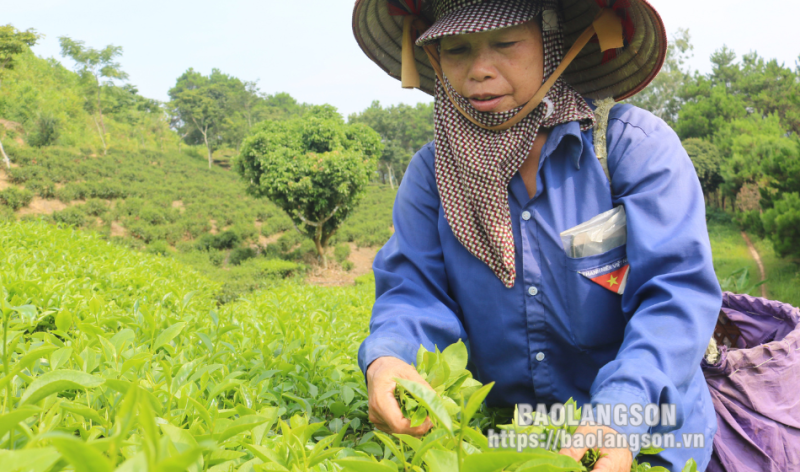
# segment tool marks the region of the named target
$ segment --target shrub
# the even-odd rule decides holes
[[[208,251],[215,248],[216,244],[216,237],[210,233],[206,233],[197,238],[195,245],[196,248],[201,251]]]
[[[178,241],[175,245],[178,252],[183,253],[187,253],[191,252],[195,250],[195,245],[193,242],[187,241]]]
[[[344,260],[346,261],[342,262],[342,268],[346,271],[351,271],[355,266],[353,262],[348,260]]]
[[[231,249],[240,243],[241,239],[239,235],[233,231],[228,230],[216,236],[215,241],[214,248],[219,249]]]
[[[255,239],[257,235],[257,230],[252,223],[248,222],[239,221],[230,230],[237,234],[242,241],[246,241]]]
[[[28,136],[28,142],[31,146],[38,147],[50,146],[56,143],[60,135],[60,128],[61,124],[58,118],[49,113],[41,113],[35,121],[33,132]]]
[[[57,223],[79,227],[84,225],[86,221],[86,216],[80,208],[76,207],[69,207],[63,210],[55,212],[51,215],[52,220]]]
[[[749,210],[751,211],[739,212],[733,218],[741,230],[750,232],[760,238],[764,238],[765,233],[760,210]]]
[[[105,199],[111,199],[124,198],[128,195],[125,189],[120,182],[106,181],[102,181],[92,184],[90,187],[89,194],[93,197]]]
[[[292,222],[290,218],[284,214],[280,214],[282,215],[271,217],[262,225],[261,232],[264,236],[270,236],[274,234],[292,229]]]
[[[351,251],[350,246],[345,243],[341,243],[335,246],[334,252],[334,256],[336,261],[341,264],[347,260],[350,255]]]
[[[50,199],[55,197],[55,184],[51,180],[47,179],[39,179],[41,180],[29,181],[26,185],[26,189],[34,193],[42,198]]]
[[[27,167],[23,167],[7,169],[6,171],[10,182],[17,184],[23,184],[29,181],[41,179],[44,175],[43,169],[38,166],[31,166]]]
[[[56,198],[65,203],[69,203],[72,201],[85,199],[89,194],[89,193],[85,185],[80,183],[69,183],[63,188],[56,190]]]
[[[103,215],[109,211],[108,207],[103,200],[93,198],[88,200],[82,207],[83,212],[87,215],[98,217]]]
[[[225,252],[214,250],[208,252],[208,258],[212,265],[219,267],[221,266],[225,258]]]
[[[355,285],[374,285],[375,282],[374,273],[373,271],[370,271],[366,274],[355,278]]]
[[[286,254],[286,259],[293,261],[301,261],[303,260],[310,261],[318,259],[316,244],[311,239],[303,239],[302,242],[298,248]]]
[[[229,258],[229,263],[235,266],[239,265],[244,261],[256,257],[256,252],[253,248],[247,247],[242,248],[236,248],[231,251]]]
[[[775,202],[774,207],[764,212],[762,217],[764,229],[769,238],[772,242],[776,252],[782,256],[791,256],[796,257],[800,256],[800,195],[797,193],[785,193],[781,199]]]
[[[168,243],[164,240],[158,240],[154,241],[148,245],[146,251],[152,254],[162,255],[162,256],[166,255],[170,252]]]
[[[166,223],[167,219],[162,209],[149,205],[140,209],[138,215],[141,220],[148,223],[152,225],[158,225]]]
[[[14,187],[10,187],[0,191],[0,201],[6,206],[15,211],[28,205],[31,201],[33,197],[33,193],[26,189],[19,189]]]

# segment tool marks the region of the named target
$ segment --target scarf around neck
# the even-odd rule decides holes
[[[457,94],[445,76],[444,83],[436,79],[434,115],[435,165],[436,181],[446,218],[455,236],[468,251],[487,265],[507,288],[512,288],[516,279],[515,260],[515,244],[512,229],[508,199],[508,184],[528,156],[539,129],[578,120],[583,132],[595,125],[594,113],[580,94],[560,78],[555,83],[539,106],[519,123],[506,131],[498,132],[483,129],[467,120],[450,101],[443,87],[448,87],[450,94],[465,112],[486,126],[499,125],[514,116],[522,107],[502,113],[486,113],[475,110],[466,98]],[[554,0],[547,0],[543,31],[544,63],[544,81],[556,69],[563,54],[563,35]]]

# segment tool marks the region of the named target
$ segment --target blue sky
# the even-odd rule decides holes
[[[405,90],[363,55],[352,36],[351,23],[353,0],[271,0],[249,1],[241,0],[211,1],[139,0],[134,2],[113,0],[0,0],[0,24],[10,23],[21,29],[34,28],[47,36],[33,49],[39,56],[59,58],[58,36],[65,35],[99,49],[111,43],[123,47],[122,67],[144,96],[166,101],[168,90],[189,66],[208,74],[214,67],[244,80],[258,80],[264,93],[288,92],[302,102],[334,104],[345,115],[365,109],[374,99],[386,104],[428,102],[430,97],[419,91]],[[769,58],[776,58],[793,67],[800,52],[796,22],[800,15],[800,1],[762,0],[758,2],[738,0],[650,0],[662,15],[670,35],[680,27],[690,28],[695,48],[690,66],[703,72],[709,71],[708,56],[725,43],[739,54],[754,50]]]

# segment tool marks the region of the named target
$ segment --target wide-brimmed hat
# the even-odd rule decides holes
[[[636,94],[651,82],[662,66],[666,55],[667,41],[664,25],[657,11],[645,0],[558,0],[566,49],[577,49],[562,75],[563,79],[585,97],[593,99],[613,98],[618,101]],[[434,95],[436,71],[429,57],[430,52],[412,44],[424,45],[447,34],[463,34],[510,26],[527,21],[532,17],[529,13],[539,14],[542,8],[530,8],[540,0],[439,0],[356,0],[353,16],[353,28],[356,39],[367,56],[393,77],[398,79],[410,76],[409,70],[415,66],[419,80],[404,80],[404,86],[418,88],[429,94]],[[624,45],[609,50],[608,46],[601,48],[604,39],[581,46],[593,32],[589,31],[593,25],[598,29],[598,20],[606,10],[612,10],[621,26]],[[487,2],[501,5],[505,2],[517,12],[511,15],[501,9],[496,16],[505,22],[484,21],[474,28],[459,22],[459,11]],[[407,57],[403,61],[403,49]]]

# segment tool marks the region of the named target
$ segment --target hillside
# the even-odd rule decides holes
[[[8,217],[46,220],[99,232],[104,237],[118,244],[175,258],[196,268],[224,286],[220,301],[232,300],[242,293],[266,286],[273,279],[306,272],[316,261],[313,244],[295,231],[289,218],[272,203],[246,195],[240,177],[218,166],[207,169],[201,157],[186,147],[183,152],[121,151],[111,149],[107,155],[86,154],[63,148],[38,148],[14,146],[15,166],[0,175],[0,199],[6,203],[0,209]],[[311,274],[317,283],[352,283],[353,278],[368,271],[375,251],[389,238],[394,191],[387,186],[375,184],[335,237],[332,245],[345,245],[337,254],[345,254],[328,274]],[[360,263],[346,274],[340,267],[349,257]]]

